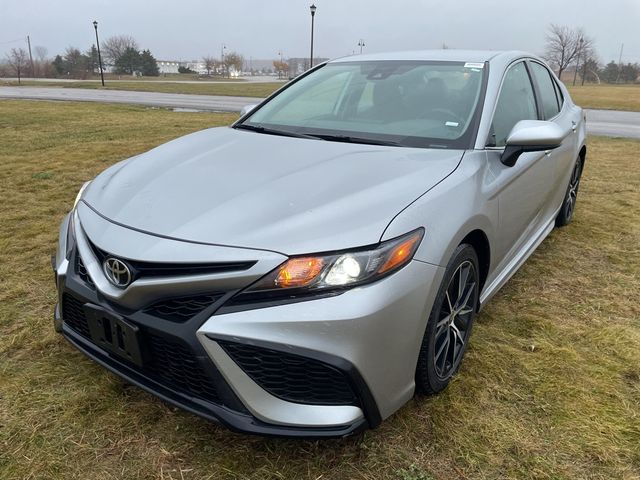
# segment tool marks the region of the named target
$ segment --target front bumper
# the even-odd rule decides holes
[[[182,322],[161,318],[144,308],[120,304],[101,291],[97,269],[76,270],[80,248],[73,248],[69,259],[65,258],[66,220],[61,229],[61,239],[55,264],[56,280],[60,296],[55,311],[55,324],[71,344],[114,373],[173,404],[238,431],[267,435],[298,437],[341,437],[374,426],[396,410],[413,395],[415,365],[434,292],[431,286],[439,284],[443,269],[415,260],[395,274],[376,283],[344,292],[340,295],[289,304],[272,305],[238,311],[224,306],[238,289],[225,292],[201,312]],[[144,353],[150,360],[141,367],[125,360],[99,345],[77,321],[86,305],[97,306],[121,316],[140,328]],[[336,391],[353,393],[353,401],[337,401]],[[318,384],[327,391],[318,392]],[[289,370],[278,373],[281,367]]]

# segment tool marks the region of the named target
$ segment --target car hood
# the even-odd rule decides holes
[[[452,172],[459,163],[464,151],[362,145],[269,135],[223,127],[206,130],[182,137],[110,167],[90,183],[83,196],[83,201],[99,214],[115,223],[149,233],[192,242],[271,250],[289,255],[336,250],[377,243],[389,223],[401,210]]]

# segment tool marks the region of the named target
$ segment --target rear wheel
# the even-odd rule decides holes
[[[560,227],[568,225],[572,220],[574,214],[583,166],[583,161],[582,157],[578,157],[571,175],[570,180],[562,206],[556,218],[556,226]]]
[[[468,344],[474,319],[476,314],[479,290],[478,258],[472,246],[464,244],[458,247],[450,260],[430,314],[418,361],[416,372],[416,385],[419,390],[428,393],[437,393],[444,389],[458,369]]]

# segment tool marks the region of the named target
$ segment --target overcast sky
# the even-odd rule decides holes
[[[0,0],[0,57],[13,47],[26,46],[22,38],[29,34],[33,45],[47,46],[51,57],[71,45],[86,49],[94,42],[93,19],[98,20],[101,39],[117,34],[129,34],[135,37],[142,48],[149,48],[157,59],[196,59],[208,54],[219,56],[222,43],[248,58],[263,59],[276,58],[280,49],[286,57],[308,56],[310,24],[309,1],[295,0],[56,0]],[[537,0],[524,2],[512,0],[316,0],[315,56],[337,57],[353,53],[360,38],[364,39],[366,52],[413,49],[440,48],[443,43],[452,48],[520,49],[542,54],[546,27],[550,23],[583,27],[595,40],[601,61],[617,60],[621,46],[624,42],[623,61],[640,62],[640,0]]]

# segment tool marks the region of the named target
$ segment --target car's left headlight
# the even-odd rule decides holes
[[[420,228],[403,236],[383,242],[373,247],[335,253],[292,257],[240,294],[235,300],[249,301],[335,291],[372,282],[395,272],[410,262],[416,252],[424,233],[424,229]]]

